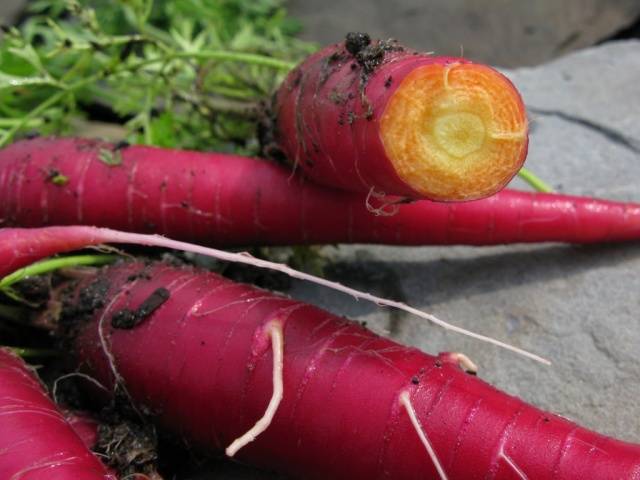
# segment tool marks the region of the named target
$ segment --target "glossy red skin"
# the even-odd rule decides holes
[[[89,450],[44,391],[42,386],[31,369],[19,358],[5,349],[0,348],[0,478],[10,480],[116,480],[115,476],[108,473],[104,466]]]
[[[462,58],[435,56],[417,53],[403,48],[387,52],[381,64],[368,76],[364,91],[367,103],[363,104],[361,82],[362,68],[341,42],[330,46],[311,56],[289,74],[277,92],[274,104],[276,142],[289,161],[315,181],[326,186],[367,193],[373,189],[378,192],[414,198],[426,198],[423,194],[416,192],[398,176],[384,149],[380,134],[380,120],[390,99],[404,78],[415,69],[427,65],[467,64],[472,62]],[[526,157],[526,147],[521,160]]]
[[[96,445],[98,441],[98,434],[99,422],[91,415],[87,412],[77,411],[65,411],[64,413],[66,420],[83,442],[89,449],[93,449]]]
[[[50,225],[87,224],[143,233],[161,233],[173,238],[204,244],[222,246],[317,244],[324,243],[371,243],[395,245],[487,245],[524,242],[551,242],[592,243],[636,240],[640,238],[640,205],[563,195],[505,191],[487,199],[461,203],[439,203],[421,201],[399,206],[398,214],[378,217],[366,209],[366,195],[319,187],[275,164],[262,160],[217,153],[203,153],[134,146],[120,150],[124,162],[119,166],[109,166],[97,159],[99,148],[112,149],[110,144],[90,140],[41,138],[18,142],[0,151],[0,226],[36,227]],[[46,179],[53,170],[68,176],[68,184],[59,187]]]
[[[154,412],[159,424],[203,449],[221,450],[245,431],[262,415],[271,395],[272,353],[264,333],[266,322],[278,320],[284,323],[284,397],[271,426],[253,442],[239,452],[239,460],[307,479],[437,479],[433,466],[398,399],[406,390],[449,479],[520,479],[501,452],[530,480],[640,479],[640,446],[621,442],[581,428],[563,418],[535,408],[492,387],[446,360],[446,355],[437,358],[377,336],[360,325],[317,308],[246,285],[234,283],[215,274],[161,265],[126,264],[104,269],[98,278],[108,281],[107,310],[96,310],[75,341],[80,364],[101,382],[113,386],[113,378],[99,343],[97,321],[104,316],[104,331],[119,374],[136,403]],[[121,308],[135,309],[159,286],[170,290],[171,298],[142,323],[130,330],[112,330],[110,317]],[[89,279],[76,286],[76,292],[87,287]]]

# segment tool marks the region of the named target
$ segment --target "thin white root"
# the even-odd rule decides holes
[[[520,480],[529,480],[527,476],[520,468],[520,467],[515,464],[508,455],[503,452],[505,451],[501,451],[500,455],[511,468],[518,476]]]
[[[102,314],[98,322],[98,334],[102,351],[107,358],[108,365],[114,377],[114,389],[119,385],[124,388],[124,380],[117,370],[115,357],[111,351],[107,337],[105,333],[104,325],[106,321],[107,313],[111,312],[111,307],[120,299],[120,293],[114,297],[104,309]]]
[[[104,309],[100,318],[98,321],[98,335],[102,351],[106,357],[109,368],[114,376],[113,391],[114,393],[119,387],[126,397],[131,401],[131,397],[128,391],[124,378],[120,374],[116,365],[116,359],[110,348],[110,343],[105,332],[105,323],[107,320],[107,314],[111,312],[112,307],[120,298],[122,291],[114,296]],[[136,413],[140,414],[138,408],[134,406],[134,402],[130,401],[130,405]]]
[[[449,76],[451,69],[459,65],[460,65],[459,61],[454,63],[450,64],[445,67],[443,73],[443,85],[445,90],[449,91],[453,88],[450,85],[449,80]]]
[[[374,187],[371,187],[367,195],[365,202],[366,207],[369,212],[377,216],[393,216],[397,214],[399,210],[398,204],[394,201],[385,200],[386,194],[383,192],[376,192]],[[379,207],[374,207],[371,203],[371,198],[375,198],[381,201],[383,204]]]
[[[242,448],[254,440],[269,427],[274,417],[283,397],[283,362],[284,334],[281,322],[273,321],[269,325],[265,332],[271,337],[273,360],[273,391],[271,399],[262,418],[259,419],[253,427],[241,436],[237,438],[226,448],[225,452],[227,456],[232,457]]]
[[[477,366],[468,356],[463,353],[459,352],[451,352],[451,358],[458,363],[458,364],[464,371],[469,373],[476,374],[478,370]]]
[[[549,360],[520,348],[490,337],[470,331],[446,322],[432,315],[403,303],[386,299],[345,286],[337,282],[330,281],[292,268],[287,265],[256,258],[246,253],[235,253],[173,240],[157,235],[149,235],[133,233],[127,233],[100,227],[100,241],[105,242],[137,244],[175,249],[209,256],[221,260],[251,265],[255,267],[279,271],[293,278],[312,282],[351,295],[355,298],[366,300],[381,306],[393,307],[420,317],[448,330],[458,333],[507,349],[547,365],[552,364]],[[74,227],[78,228],[92,228],[90,227]]]
[[[56,378],[53,384],[51,395],[55,403],[59,403],[59,400],[57,396],[57,391],[59,383],[60,382],[67,379],[67,378],[78,377],[82,378],[92,383],[99,388],[107,392],[109,391],[105,386],[96,379],[90,376],[80,372],[70,372],[72,373],[65,374]]]
[[[405,408],[409,416],[411,422],[414,428],[426,450],[441,480],[449,480],[443,468],[438,459],[436,454],[423,429],[417,417],[410,400],[410,396],[408,391],[403,391],[400,395],[399,400],[400,404]]]

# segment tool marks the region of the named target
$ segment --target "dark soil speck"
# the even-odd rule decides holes
[[[371,38],[367,33],[359,32],[349,32],[346,37],[345,46],[348,52],[355,56],[371,43]]]

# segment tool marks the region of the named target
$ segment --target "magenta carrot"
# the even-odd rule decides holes
[[[535,408],[484,383],[458,367],[464,359],[451,353],[434,357],[379,337],[357,324],[314,307],[205,272],[159,264],[130,263],[103,269],[92,278],[77,284],[64,301],[72,313],[80,292],[97,306],[87,317],[75,340],[79,364],[110,389],[118,379],[136,404],[153,413],[162,426],[203,449],[223,450],[253,464],[285,472],[298,478],[493,479],[579,480],[640,479],[640,446],[608,438],[584,429],[563,418]]]
[[[438,200],[467,200],[485,197],[497,192],[517,173],[527,155],[528,129],[525,108],[518,92],[508,79],[492,68],[460,58],[438,57],[408,50],[393,41],[371,41],[366,34],[348,34],[346,41],[328,47],[310,57],[291,72],[277,93],[272,113],[275,144],[294,166],[319,183],[348,190]]]
[[[14,480],[66,480],[89,479],[117,480],[89,450],[67,422],[64,416],[46,394],[36,376],[23,361],[8,350],[0,348],[0,478]]]
[[[322,243],[371,243],[401,245],[444,245],[455,244],[490,245],[503,243],[552,241],[582,243],[636,240],[640,238],[640,205],[563,195],[504,191],[485,200],[450,204],[421,201],[398,206],[396,215],[373,215],[367,208],[366,195],[319,187],[290,174],[286,169],[266,161],[217,153],[203,153],[134,146],[119,149],[110,144],[93,140],[40,138],[18,142],[0,151],[0,225],[32,227],[50,225],[86,224],[146,233],[161,233],[177,239],[218,246],[315,244]]]

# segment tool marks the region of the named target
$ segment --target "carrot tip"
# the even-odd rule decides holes
[[[434,63],[416,68],[403,80],[391,97],[381,118],[380,134],[385,150],[398,175],[418,193],[435,200],[469,200],[488,196],[498,191],[517,173],[525,158],[528,139],[528,128],[524,106],[518,92],[502,74],[486,66],[468,63]]]

